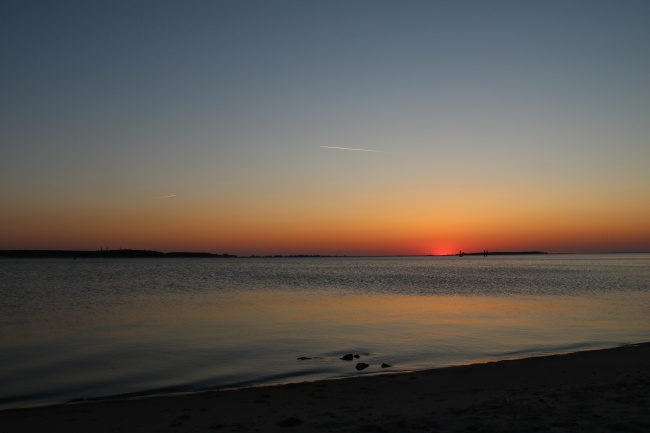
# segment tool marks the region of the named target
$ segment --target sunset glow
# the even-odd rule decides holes
[[[650,5],[644,2],[577,2],[409,2],[405,5],[381,2],[284,2],[160,4],[153,10],[110,2],[71,8],[42,1],[30,6],[15,1],[1,6],[2,52],[0,115],[0,249],[74,249],[125,248],[241,254],[419,255],[482,251],[614,252],[650,250],[650,58],[648,54]]]

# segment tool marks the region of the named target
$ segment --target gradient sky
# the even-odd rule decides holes
[[[52,1],[5,0],[0,3],[0,249],[98,249],[102,247],[247,254],[432,254],[466,251],[530,249],[561,252],[650,251],[650,2],[644,0],[452,1]]]

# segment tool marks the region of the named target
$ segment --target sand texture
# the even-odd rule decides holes
[[[650,343],[611,349],[413,372],[285,385],[210,392],[177,396],[76,403],[39,408],[0,411],[0,432],[241,432],[587,432],[650,432]]]

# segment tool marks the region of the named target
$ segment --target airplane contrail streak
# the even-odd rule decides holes
[[[367,152],[386,153],[386,152],[378,150],[365,149],[355,148],[340,147],[332,146],[319,146],[322,148],[330,149],[343,150],[358,151]]]
[[[156,197],[153,199],[162,199],[173,198],[177,196],[174,194],[170,195],[168,195],[164,196]]]

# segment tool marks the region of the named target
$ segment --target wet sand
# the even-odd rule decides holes
[[[650,432],[650,342],[618,348],[429,370],[424,371],[353,378],[172,396],[77,403],[37,408],[0,411],[0,431],[5,432],[249,432],[482,432]]]

